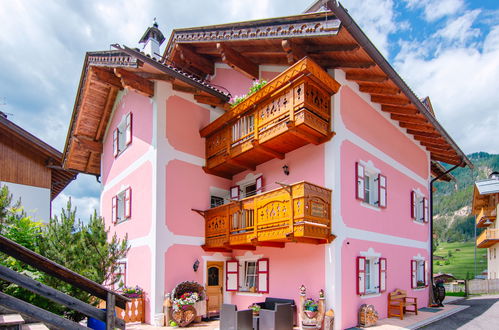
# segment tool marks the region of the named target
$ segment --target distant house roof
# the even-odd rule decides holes
[[[6,116],[0,114],[0,136],[5,135],[11,137],[24,148],[26,148],[42,157],[45,161],[45,165],[51,169],[51,201],[55,198],[70,182],[76,178],[77,174],[71,171],[64,170],[62,167],[62,153],[6,118]]]
[[[481,180],[476,182],[475,184],[478,191],[480,195],[486,195],[495,193],[499,193],[499,180],[495,179],[484,179],[486,180]]]
[[[499,193],[499,180],[496,178],[491,178],[487,179],[481,180],[475,182],[473,194],[472,209],[472,214],[479,214],[482,209],[488,209],[495,208],[495,204],[491,202],[489,195]]]
[[[452,274],[441,273],[437,273],[439,274],[434,274],[433,277],[435,281],[437,280],[441,280],[445,282],[450,282],[456,280],[456,276],[455,278]]]

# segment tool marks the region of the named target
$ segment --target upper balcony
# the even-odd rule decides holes
[[[230,178],[235,174],[249,169],[254,170],[256,166],[274,158],[283,159],[285,154],[309,143],[320,144],[330,139],[334,134],[331,130],[331,95],[337,92],[340,86],[332,77],[317,64],[309,58],[304,58],[273,79],[265,86],[200,131],[201,136],[206,138],[206,163],[205,172],[223,177]]]
[[[476,243],[478,248],[487,248],[495,244],[499,243],[499,229],[485,229],[477,238],[477,239]]]
[[[284,185],[280,188],[207,210],[203,212],[199,211],[205,218],[205,244],[203,248],[207,251],[229,251],[233,249],[243,249],[254,250],[258,246],[284,247],[286,242],[296,242],[318,244],[331,242],[335,237],[331,233],[331,190],[306,182],[301,182],[291,185]]]
[[[496,220],[496,209],[490,209],[482,208],[480,212],[476,217],[476,226],[480,228],[487,227],[491,224]]]

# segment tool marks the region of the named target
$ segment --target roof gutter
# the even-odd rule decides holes
[[[230,98],[226,95],[218,92],[210,88],[195,80],[191,79],[180,73],[141,53],[126,46],[121,47],[121,46],[117,44],[113,44],[112,46],[117,49],[121,50],[129,55],[134,57],[171,76],[194,87],[199,89],[207,93],[220,99],[224,102],[228,102]]]
[[[339,3],[335,0],[328,0],[325,4],[329,10],[331,10],[349,32],[359,43],[366,52],[374,61],[388,76],[401,90],[418,109],[439,132],[446,140],[462,159],[461,166],[474,167],[472,163],[439,123],[434,116],[430,114],[424,105],[393,68],[379,51],[368,38],[348,13],[346,9]]]

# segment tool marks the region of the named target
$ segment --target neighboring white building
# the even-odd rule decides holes
[[[483,232],[477,237],[476,244],[478,248],[487,248],[488,275],[488,279],[499,279],[499,226],[496,220],[499,204],[499,172],[493,172],[488,179],[475,182],[472,211],[476,216],[476,226],[479,228],[485,228]]]
[[[48,222],[51,215],[51,201],[77,176],[74,172],[63,170],[61,166],[62,154],[57,150],[10,121],[4,113],[0,112],[0,186],[7,186],[15,201],[21,200],[21,204],[28,215],[41,222]]]

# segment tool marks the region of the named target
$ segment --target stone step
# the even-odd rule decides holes
[[[17,314],[6,314],[4,315],[0,315],[0,327],[12,326],[19,325],[24,323],[24,320],[21,315]]]
[[[34,323],[30,324],[23,324],[21,329],[24,330],[49,330],[49,328],[43,324],[41,323]]]

